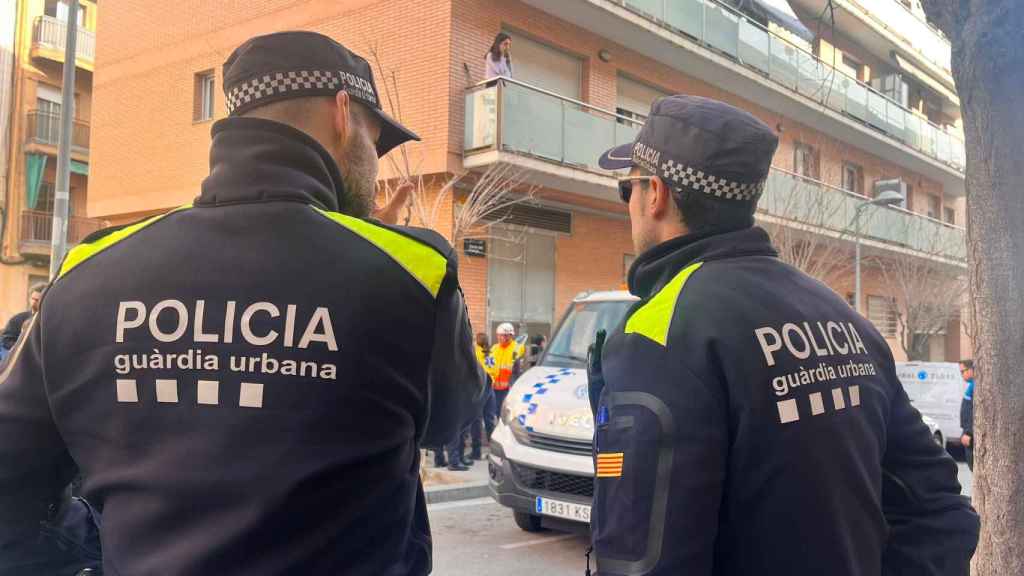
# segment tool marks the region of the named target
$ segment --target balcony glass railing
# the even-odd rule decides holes
[[[634,140],[641,126],[637,121],[509,79],[495,79],[473,87],[466,94],[464,147],[466,156],[498,150],[534,157],[562,165],[612,175],[597,168],[597,158],[609,147]],[[856,208],[868,198],[773,167],[759,209],[762,213],[789,220],[840,236],[849,234]],[[908,211],[896,208],[877,208],[864,213],[861,226],[864,237],[936,257],[961,261],[966,258],[964,229]]]
[[[776,168],[772,168],[765,191],[758,205],[759,212],[844,236],[852,234],[851,228],[857,207],[868,201],[866,197]],[[966,260],[965,230],[902,208],[867,208],[862,215],[860,225],[862,238],[875,240],[935,257],[958,261]]]
[[[731,8],[709,0],[614,0],[671,31],[684,34],[758,72],[776,83],[873,128],[928,156],[963,172],[966,160],[964,144],[961,139],[817,57]]]
[[[500,149],[537,157],[573,167],[596,170],[598,156],[612,146],[634,140],[642,125],[634,120],[509,79],[489,81],[468,92],[466,98],[465,146],[467,150],[498,146]]]
[[[63,55],[66,45],[67,27],[66,22],[54,17],[44,15],[36,18],[33,31],[33,44],[60,51]],[[95,61],[95,33],[78,27],[76,38],[76,58],[91,62]]]

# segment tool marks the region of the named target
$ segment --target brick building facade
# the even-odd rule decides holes
[[[0,65],[10,70],[10,84],[2,88],[10,91],[0,102],[7,103],[7,121],[0,124],[6,135],[0,141],[5,147],[6,163],[0,163],[5,172],[1,191],[3,195],[0,259],[0,318],[6,318],[27,308],[28,293],[32,286],[47,282],[56,178],[67,10],[67,3],[57,0],[18,0],[4,3],[5,12],[0,18],[14,18],[14,26],[6,30],[12,51]],[[84,0],[79,4],[76,69],[70,186],[69,242],[74,243],[103,226],[105,222],[87,217],[87,194],[90,160],[90,118],[92,111],[92,79],[95,57],[96,2]]]
[[[897,239],[873,221],[865,232],[865,252],[879,258],[898,253],[932,260],[955,271],[963,267],[962,230],[941,219],[963,224],[963,168],[957,138],[959,111],[951,106],[932,107],[932,123],[911,104],[865,96],[875,108],[857,108],[859,93],[834,72],[823,94],[802,92],[803,80],[788,88],[773,75],[774,46],[802,73],[809,61],[818,74],[839,58],[866,81],[887,72],[886,59],[859,46],[856,28],[840,26],[806,45],[813,53],[804,53],[771,23],[738,14],[716,3],[706,28],[737,25],[738,49],[722,48],[718,37],[695,38],[672,26],[664,3],[603,0],[345,0],[267,0],[245,3],[244,11],[230,3],[188,2],[186,6],[126,0],[105,7],[100,16],[94,96],[89,216],[120,223],[190,201],[206,173],[211,121],[225,116],[220,65],[237,45],[253,35],[288,29],[308,29],[328,34],[365,56],[376,50],[385,69],[397,80],[403,122],[421,134],[424,142],[408,146],[410,157],[429,183],[426,197],[433,197],[448,178],[466,171],[479,173],[499,164],[516,165],[537,190],[531,209],[508,220],[523,226],[497,227],[487,241],[487,257],[461,255],[460,274],[474,326],[481,330],[507,319],[535,331],[549,331],[576,293],[621,288],[633,251],[625,208],[615,199],[614,176],[595,168],[597,148],[634,134],[643,99],[659,93],[687,93],[717,98],[749,110],[778,131],[780,142],[771,186],[808,186],[852,207],[871,198],[878,182],[896,182],[906,193],[906,210],[879,208],[894,223],[961,240],[942,254],[925,251],[914,238]],[[483,84],[484,55],[499,30],[513,34],[513,82]],[[955,317],[933,347],[933,359],[954,359],[968,349]],[[457,189],[432,225],[450,238],[455,213],[466,190]],[[865,265],[864,296],[892,296],[876,269]],[[750,39],[767,42],[766,67],[746,57]],[[850,245],[847,221],[818,230]],[[209,114],[204,116],[204,86],[215,85]],[[794,0],[794,8],[804,20],[813,0]],[[853,282],[842,277],[832,287],[845,296]],[[891,122],[881,127],[875,113],[880,102]],[[382,162],[382,178],[395,177],[388,162]],[[917,88],[931,84],[908,77],[906,83]],[[846,100],[835,110],[833,88]],[[895,356],[903,357],[894,337]]]

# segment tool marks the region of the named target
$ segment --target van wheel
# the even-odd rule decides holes
[[[538,532],[543,531],[541,523],[541,517],[524,512],[514,511],[514,518],[515,522],[519,528],[527,532]]]

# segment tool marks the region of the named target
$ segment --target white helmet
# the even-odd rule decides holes
[[[511,323],[506,322],[499,325],[497,329],[497,335],[504,335],[515,336],[515,329]]]

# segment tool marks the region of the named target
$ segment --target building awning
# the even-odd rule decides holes
[[[48,157],[44,154],[27,153],[26,158],[25,176],[26,178],[26,208],[30,210],[35,210],[38,201],[40,185],[42,181]]]
[[[738,0],[737,4],[742,9],[745,5],[759,10],[769,20],[790,31],[808,42],[813,42],[816,35],[801,22],[787,0]]]
[[[73,173],[79,174],[84,176],[88,176],[89,172],[89,167],[87,163],[71,160],[70,163],[70,171]]]
[[[942,83],[913,64],[907,59],[892,50],[891,54],[896,63],[898,68],[903,72],[911,76],[931,89],[951,103],[955,107],[960,108],[960,101],[957,94]]]

